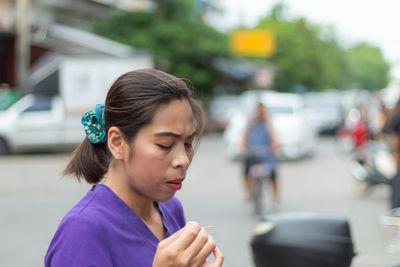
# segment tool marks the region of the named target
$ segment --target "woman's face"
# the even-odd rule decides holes
[[[191,106],[187,100],[174,100],[169,103],[159,107],[156,112],[151,123],[140,129],[131,144],[131,148],[129,157],[125,162],[125,170],[127,181],[130,187],[136,194],[154,201],[165,201],[173,197],[177,190],[181,189],[182,183],[186,176],[186,173],[193,157],[194,151],[192,144],[195,136]]]
[[[265,119],[265,109],[263,105],[262,104],[258,104],[256,111],[256,117],[258,120],[262,120]]]

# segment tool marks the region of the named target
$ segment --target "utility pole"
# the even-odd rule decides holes
[[[16,3],[16,24],[15,22],[16,30],[15,55],[15,63],[16,82],[18,90],[20,90],[21,83],[25,78],[28,72],[30,65],[30,27],[29,23],[28,12],[30,4],[30,0],[17,0]]]

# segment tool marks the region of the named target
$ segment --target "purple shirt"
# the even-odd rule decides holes
[[[102,184],[98,184],[88,192],[85,197],[64,216],[51,242],[45,257],[45,266],[52,267],[66,266],[70,267],[81,266],[101,267],[106,266],[118,266],[143,267],[152,266],[153,259],[159,242],[157,238],[145,224],[124,202],[106,186]],[[166,238],[180,229],[185,225],[185,220],[182,206],[178,199],[174,198],[168,201],[157,203],[162,214],[162,220],[167,231]]]

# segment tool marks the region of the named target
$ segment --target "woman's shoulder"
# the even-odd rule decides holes
[[[104,220],[106,220],[105,216],[107,213],[108,207],[100,193],[96,190],[91,189],[82,199],[65,214],[60,223],[59,228],[64,231],[79,232],[80,229],[91,231],[102,230],[98,229],[102,224]]]
[[[53,237],[46,255],[46,263],[62,261],[66,253],[71,253],[75,254],[75,260],[84,261],[82,260],[91,258],[88,255],[92,249],[96,249],[98,251],[105,251],[104,247],[106,243],[104,239],[105,220],[98,197],[91,191],[84,197],[71,209],[67,212],[61,221]],[[63,267],[68,265],[59,265]]]
[[[45,266],[75,266],[75,264],[88,266],[92,264],[98,266],[95,264],[103,264],[100,266],[112,266],[107,263],[110,261],[106,247],[107,243],[104,237],[104,232],[105,228],[100,217],[96,215],[96,212],[92,209],[85,209],[75,208],[75,207],[65,215],[60,224],[50,244],[45,257]]]
[[[94,233],[102,233],[101,224],[101,216],[91,216],[91,214],[96,215],[92,212],[85,211],[81,213],[67,213],[62,220],[59,226],[58,232],[62,233],[63,235],[72,237],[73,235],[78,237],[83,235],[82,234],[90,236],[95,236]]]
[[[87,231],[91,232],[102,229],[98,229],[104,216],[103,217],[104,212],[102,212],[103,207],[99,204],[97,200],[95,195],[89,196],[87,195],[71,209],[67,212],[61,221],[59,227],[61,229],[64,231],[70,231],[76,233],[82,231]]]

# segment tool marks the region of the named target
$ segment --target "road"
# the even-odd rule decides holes
[[[1,175],[0,180],[0,267],[34,266],[43,266],[43,256],[62,216],[83,196],[90,187],[83,182],[80,184],[70,177],[62,177],[61,173],[69,158],[68,154],[33,154],[29,155],[15,155],[0,158]],[[318,149],[314,157],[297,161],[281,162],[280,167],[281,199],[281,212],[306,211],[338,214],[346,216],[349,220],[356,250],[358,254],[353,261],[352,267],[374,267],[391,266],[400,261],[400,255],[386,253],[383,246],[381,229],[377,219],[388,207],[387,200],[388,188],[382,187],[378,188],[366,198],[359,198],[354,193],[353,182],[348,169],[350,155],[340,151],[332,138],[321,138],[318,143]],[[258,222],[258,218],[253,216],[250,204],[244,201],[241,176],[241,167],[238,163],[225,160],[222,139],[217,135],[204,136],[182,189],[177,195],[183,203],[187,219],[197,221],[203,225],[213,225],[217,226],[209,231],[226,257],[224,266],[235,267],[253,267],[249,243],[255,226]]]

